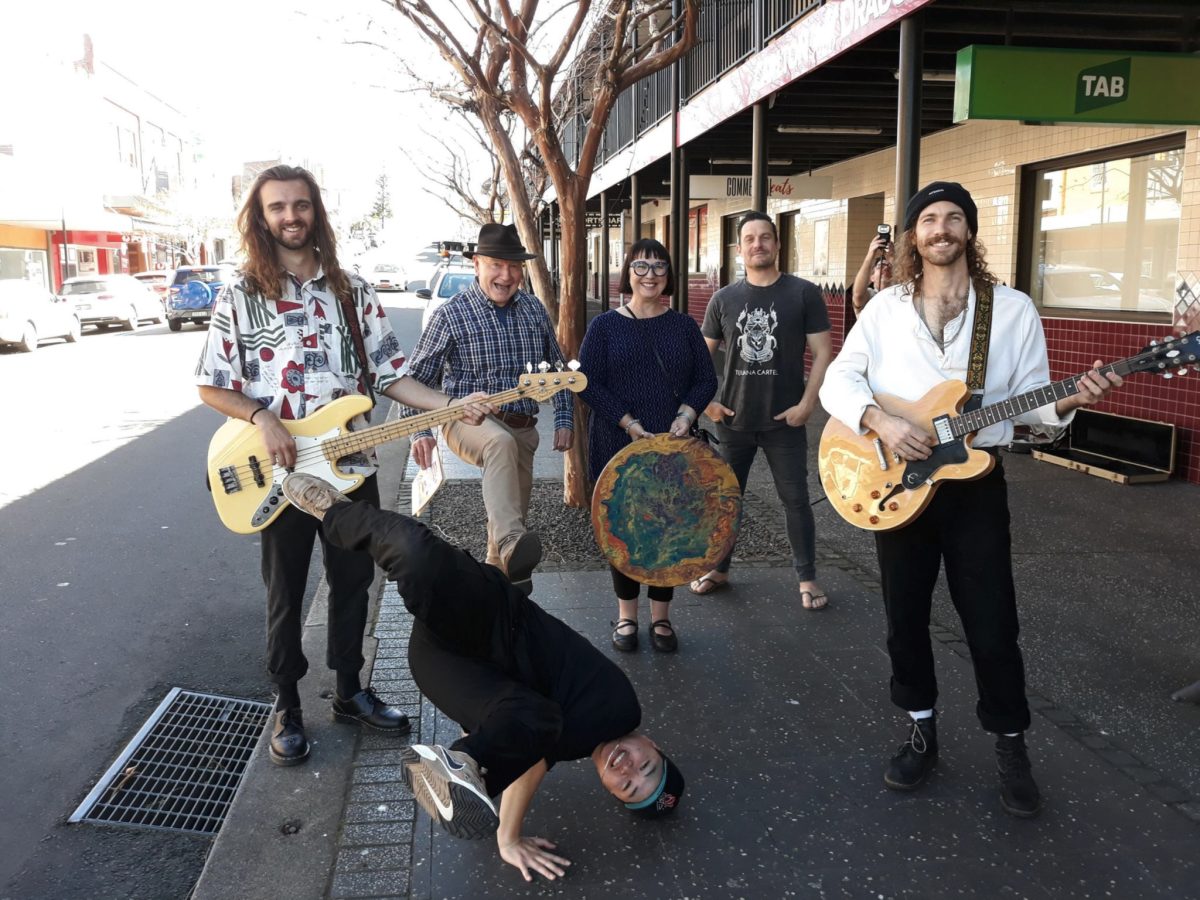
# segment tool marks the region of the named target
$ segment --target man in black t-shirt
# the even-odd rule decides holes
[[[725,361],[720,395],[705,410],[717,427],[719,452],[732,468],[744,493],[749,471],[759,448],[765,452],[782,505],[803,607],[814,611],[825,608],[828,601],[816,579],[814,522],[807,490],[807,422],[816,407],[825,371],[833,357],[828,316],[820,290],[816,285],[778,270],[779,242],[774,222],[764,213],[750,212],[739,222],[739,246],[747,277],[713,293],[701,329],[711,353],[724,341]],[[693,594],[707,594],[727,586],[732,553],[710,572],[690,584]],[[805,382],[805,350],[812,351],[811,373]]]
[[[418,687],[442,712],[462,726],[465,735],[449,747],[416,744],[402,751],[404,777],[420,805],[455,837],[480,838],[496,832],[500,855],[532,881],[531,871],[554,880],[570,862],[554,854],[552,841],[521,834],[523,820],[543,776],[557,762],[590,757],[605,788],[639,817],[657,817],[674,811],[685,786],[681,773],[647,736],[635,732],[642,716],[636,694],[623,672],[574,630],[533,603],[494,566],[480,563],[409,517],[353,502],[317,477],[296,473],[283,479],[284,496],[298,508],[321,519],[326,539],[334,546],[368,552],[395,583],[415,621],[409,643],[409,664]],[[499,813],[490,797],[503,793]]]

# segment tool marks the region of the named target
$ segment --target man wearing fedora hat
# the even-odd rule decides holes
[[[990,472],[976,480],[946,481],[918,517],[900,529],[875,533],[892,671],[890,689],[892,702],[907,712],[906,739],[888,764],[883,779],[890,790],[913,791],[925,783],[939,759],[935,706],[938,694],[929,629],[932,597],[943,561],[950,597],[959,615],[970,651],[978,693],[976,712],[983,729],[995,735],[1002,808],[1011,815],[1030,819],[1043,808],[1023,737],[1032,720],[1026,698],[1011,554],[1010,520],[1003,466],[997,448],[1011,441],[1013,424],[1004,420],[978,430],[972,446],[990,451],[997,460]],[[884,411],[874,397],[887,394],[914,402],[948,379],[966,380],[975,330],[983,334],[983,390],[976,402],[995,404],[1050,382],[1046,344],[1039,315],[1029,296],[1004,286],[988,271],[978,235],[978,209],[962,184],[938,181],[928,185],[910,199],[895,252],[896,281],[870,300],[827,373],[819,398],[830,414],[860,434],[873,430],[889,454],[902,461],[927,460],[937,442],[924,428]],[[1097,368],[1079,378],[1080,392],[1019,416],[1018,423],[1065,425],[1078,407],[1096,403],[1122,379],[1101,374]]]
[[[417,380],[457,398],[480,391],[492,394],[513,388],[528,364],[564,362],[545,308],[536,297],[522,290],[523,262],[537,257],[523,247],[514,225],[483,224],[474,251],[463,254],[472,259],[477,280],[434,312],[414,351],[409,370]],[[533,570],[541,559],[540,537],[525,528],[532,484],[533,457],[540,439],[536,428],[538,403],[530,398],[504,405],[481,425],[466,429],[453,422],[442,428],[446,444],[459,458],[481,469],[488,526],[487,562],[501,568],[517,586],[528,591]],[[573,401],[570,392],[561,392],[553,398],[555,421],[554,450],[567,451],[573,444]],[[429,466],[435,441],[431,432],[422,432],[413,439],[413,457],[422,468]]]

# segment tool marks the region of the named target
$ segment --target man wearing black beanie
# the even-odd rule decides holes
[[[929,459],[938,443],[923,424],[884,412],[877,397],[887,395],[914,403],[949,379],[966,381],[969,362],[984,372],[983,390],[966,405],[998,403],[1051,382],[1041,319],[1029,296],[1001,285],[987,269],[978,233],[978,209],[962,184],[938,181],[927,185],[909,201],[894,256],[895,281],[868,304],[827,373],[819,398],[830,414],[860,435],[872,430],[901,474],[910,462]],[[1017,817],[1036,817],[1042,806],[1023,735],[1030,724],[1013,579],[1006,485],[998,448],[1012,441],[1012,423],[1003,420],[976,431],[972,446],[992,453],[996,464],[978,480],[945,480],[920,514],[899,529],[874,532],[887,620],[892,702],[908,713],[907,738],[889,762],[883,777],[887,788],[914,791],[926,781],[939,758],[935,707],[938,694],[929,630],[932,595],[943,561],[949,591],[968,641],[978,689],[977,715],[984,730],[995,734],[1002,809]],[[1066,425],[1076,408],[1100,401],[1122,379],[1093,370],[1079,378],[1079,393],[1018,416],[1015,421],[1031,425]],[[990,336],[980,343],[986,354],[973,360],[972,335],[990,317]]]

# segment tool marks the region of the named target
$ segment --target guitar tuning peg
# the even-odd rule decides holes
[[[531,374],[533,370],[532,362],[527,362],[525,368],[526,374]]]
[[[578,371],[581,367],[580,363],[576,359],[569,362],[567,367],[572,371]]]
[[[560,359],[554,366],[556,371],[561,373],[564,369],[564,364]]]
[[[1186,366],[1179,368],[1176,374],[1180,376],[1184,376],[1189,372]]]
[[[550,365],[544,360],[539,363],[537,367],[538,371],[544,374],[549,371]]]
[[[1158,345],[1158,341],[1152,338],[1149,342],[1149,346],[1153,347],[1157,347]]]
[[[1173,379],[1174,375],[1171,371],[1166,371],[1161,374],[1164,379]]]

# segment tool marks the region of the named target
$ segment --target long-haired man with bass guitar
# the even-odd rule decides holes
[[[281,165],[264,170],[254,181],[238,219],[247,264],[217,299],[206,345],[195,372],[202,401],[220,413],[256,426],[263,458],[251,457],[252,465],[229,479],[245,478],[247,488],[268,483],[274,470],[297,466],[297,442],[283,423],[303,419],[343,396],[381,394],[408,405],[430,410],[446,406],[451,399],[408,376],[405,358],[370,285],[339,267],[334,236],[314,177],[304,169]],[[300,707],[298,683],[309,667],[301,646],[301,614],[314,538],[320,536],[330,591],[327,664],[337,675],[334,716],[393,733],[408,731],[408,719],[361,684],[362,646],[375,563],[368,554],[341,549],[327,542],[318,520],[287,507],[261,531],[262,574],[267,590],[267,671],[278,692],[269,758],[280,766],[300,764],[309,753]],[[340,460],[343,470],[369,476],[352,496],[355,501],[379,506],[375,455],[369,451]],[[492,410],[474,395],[463,400],[462,415],[476,425]],[[272,494],[266,506],[273,517],[283,497]]]
[[[862,527],[870,528],[904,501],[903,492],[929,484],[921,466],[941,453],[959,453],[967,442],[947,443],[930,434],[939,421],[891,414],[886,397],[910,405],[947,380],[958,379],[981,391],[983,404],[998,402],[1049,383],[1049,367],[1041,321],[1030,297],[1000,285],[987,269],[978,235],[977,208],[969,193],[956,182],[932,182],[910,199],[895,254],[896,281],[865,308],[826,375],[819,399],[834,418],[856,435],[874,433],[879,468],[897,472],[891,490],[871,492]],[[977,715],[984,729],[995,734],[1003,809],[1019,817],[1035,817],[1041,810],[1041,795],[1032,775],[1023,735],[1030,723],[1014,590],[1006,483],[996,448],[1011,441],[1012,423],[994,420],[975,434],[973,446],[995,456],[994,464],[974,480],[946,481],[907,524],[894,530],[876,530],[876,544],[887,620],[892,702],[909,713],[908,737],[887,765],[884,784],[895,790],[912,791],[924,784],[937,760],[936,683],[929,628],[933,589],[944,560],[948,588],[968,640],[978,689]],[[1123,381],[1115,374],[1103,375],[1097,367],[1079,378],[1076,392],[1015,417],[1017,421],[1035,425],[1065,425],[1078,407],[1096,403]],[[822,478],[828,492],[834,482],[843,489],[857,479],[853,466],[843,462],[838,478]]]

